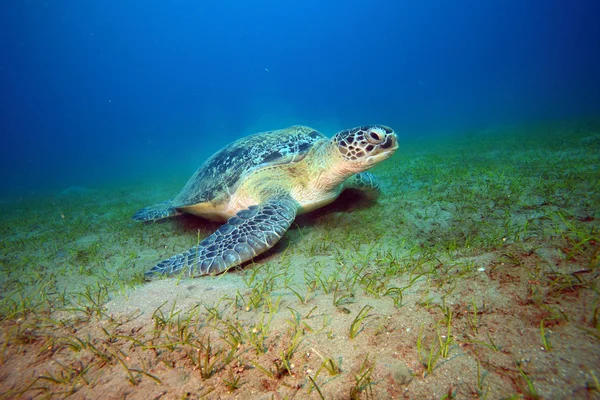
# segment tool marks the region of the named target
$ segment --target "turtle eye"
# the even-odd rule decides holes
[[[367,140],[372,143],[377,144],[381,143],[383,140],[382,135],[378,132],[374,131],[370,131],[367,135]]]

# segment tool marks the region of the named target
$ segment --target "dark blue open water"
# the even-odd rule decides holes
[[[14,0],[3,3],[0,15],[0,198],[28,195],[78,185],[88,187],[150,181],[177,173],[183,183],[206,156],[231,140],[253,132],[306,123],[329,135],[340,129],[367,123],[381,123],[393,126],[403,137],[480,130],[490,127],[556,119],[598,117],[600,110],[600,3],[594,0],[521,0],[407,1],[403,0],[203,1]]]

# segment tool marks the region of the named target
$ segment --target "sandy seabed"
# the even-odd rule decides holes
[[[159,261],[189,248],[219,226],[188,215],[161,223],[137,224],[129,218],[139,208],[173,196],[187,179],[117,188],[71,188],[53,196],[0,203],[0,398],[145,399],[243,398],[248,399],[468,399],[600,399],[600,254],[600,125],[580,121],[511,127],[430,138],[402,138],[399,153],[372,171],[382,180],[384,194],[374,203],[356,193],[346,193],[330,206],[298,218],[281,242],[259,259],[215,278],[143,280],[143,273]]]

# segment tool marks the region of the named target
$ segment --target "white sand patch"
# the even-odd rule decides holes
[[[139,309],[142,318],[150,319],[155,310],[163,305],[163,312],[168,312],[175,303],[175,311],[181,310],[186,311],[198,304],[213,305],[227,295],[234,297],[238,290],[243,291],[246,286],[241,276],[229,273],[215,277],[203,277],[199,279],[184,279],[179,281],[175,278],[156,280],[139,287],[128,290],[125,294],[114,297],[106,304],[107,313],[115,315],[130,314]]]

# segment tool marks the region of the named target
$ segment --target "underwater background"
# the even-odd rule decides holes
[[[565,1],[401,1],[397,0],[217,1],[105,1],[30,0],[6,2],[1,12],[0,108],[1,117],[0,176],[0,198],[12,198],[48,192],[55,193],[72,186],[92,187],[177,178],[183,182],[209,155],[232,140],[251,133],[306,123],[328,135],[345,128],[368,123],[392,125],[401,138],[455,133],[528,122],[597,116],[600,109],[600,47],[599,2],[591,0]]]
[[[432,0],[172,1],[5,0],[0,15],[0,399],[230,399],[598,399],[600,395],[600,35],[600,1]],[[205,159],[236,138],[298,124],[308,125],[329,136],[343,129],[370,124],[388,124],[398,135],[399,146],[393,156],[370,169],[383,191],[377,199],[348,189],[332,203],[296,218],[275,246],[242,265],[216,276],[146,278],[145,273],[172,256],[198,253],[221,224],[187,214],[153,223],[132,221],[135,211],[173,197]]]

